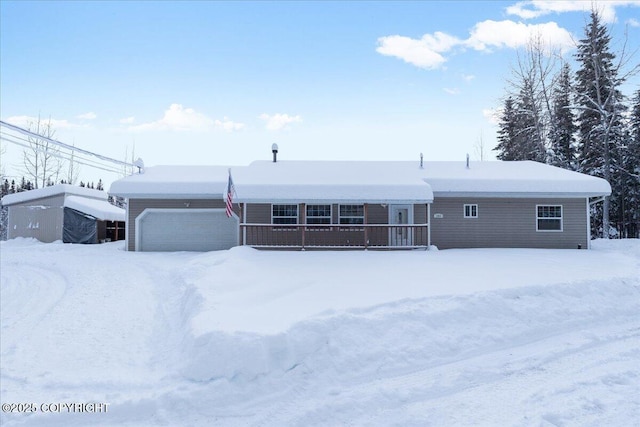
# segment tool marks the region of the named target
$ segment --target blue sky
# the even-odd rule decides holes
[[[467,152],[477,158],[477,142],[481,137],[491,159],[496,129],[490,113],[499,107],[517,53],[531,32],[537,32],[571,58],[573,41],[581,38],[592,2],[551,1],[499,2],[468,1],[398,2],[114,2],[1,1],[0,6],[0,117],[22,127],[34,117],[51,118],[58,140],[120,160],[133,149],[148,164],[247,164],[253,160],[270,158],[271,143],[279,143],[281,159],[417,160],[421,151],[428,160],[463,160]],[[640,1],[596,2],[611,29],[615,51],[628,31],[628,46],[640,47]],[[20,147],[6,143],[2,162],[7,175],[20,175]],[[81,179],[113,181],[117,176],[83,167]],[[637,76],[624,89],[628,95],[640,85]]]

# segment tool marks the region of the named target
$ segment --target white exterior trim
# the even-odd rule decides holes
[[[535,220],[536,232],[541,232],[545,233],[548,232],[555,233],[559,233],[564,231],[564,209],[563,205],[540,204],[536,204],[535,211]],[[538,220],[541,219],[538,215],[538,207],[558,207],[559,205],[561,212],[561,217],[551,217],[547,219],[560,219],[560,230],[540,230],[538,227]]]

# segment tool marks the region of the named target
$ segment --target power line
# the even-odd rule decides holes
[[[26,129],[1,121],[0,120],[0,125],[29,137],[35,138],[46,141],[63,148],[76,152],[95,157],[101,160],[117,164],[121,166],[130,167],[135,166],[131,163],[127,162],[105,156],[86,150],[81,149],[44,136],[35,133]]]
[[[28,149],[34,150],[54,157],[69,161],[82,165],[103,170],[109,172],[121,174],[124,170],[115,166],[106,165],[98,162],[96,160],[83,157],[73,152],[70,153],[61,151],[54,150],[37,145],[32,145],[29,140],[16,135],[11,135],[5,132],[0,131],[0,139]]]

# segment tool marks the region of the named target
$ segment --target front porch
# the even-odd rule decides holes
[[[341,225],[279,224],[267,224],[241,223],[240,228],[242,244],[257,248],[280,249],[412,249],[427,249],[430,244],[429,224],[375,224]]]

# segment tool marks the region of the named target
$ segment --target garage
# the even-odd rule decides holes
[[[228,249],[238,245],[239,227],[237,216],[227,217],[224,209],[153,209],[147,208],[136,219],[136,251],[208,251]]]

